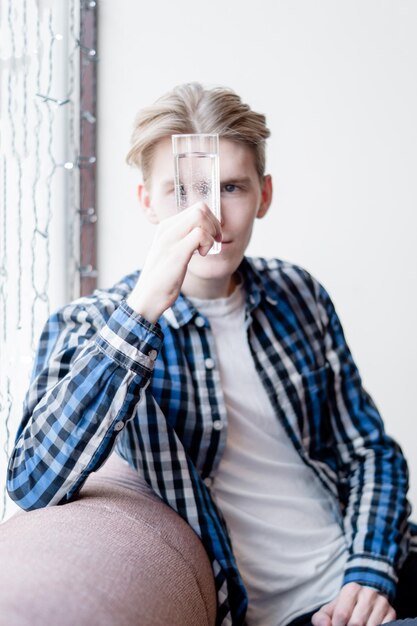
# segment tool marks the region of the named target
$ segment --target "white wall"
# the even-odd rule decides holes
[[[99,127],[99,264],[101,285],[107,285],[143,263],[152,233],[137,209],[134,189],[139,175],[124,165],[134,114],[176,84],[191,80],[231,86],[256,110],[266,113],[271,130],[268,169],[275,179],[275,201],[269,216],[259,223],[249,250],[251,254],[274,255],[302,264],[320,279],[332,294],[365,383],[384,416],[388,431],[396,437],[408,456],[412,474],[411,500],[417,507],[417,421],[415,395],[417,340],[417,232],[416,227],[417,177],[417,39],[415,35],[417,4],[414,0],[302,0],[243,2],[239,0],[213,0],[204,6],[191,0],[141,2],[100,0]]]

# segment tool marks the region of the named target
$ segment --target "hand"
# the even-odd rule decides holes
[[[163,220],[158,224],[157,232],[137,284],[128,298],[127,303],[150,322],[155,323],[163,312],[172,305],[178,296],[182,286],[188,266],[194,252],[198,251],[200,255],[206,256],[215,241],[221,241],[222,236],[220,223],[207,206],[202,201],[184,210]]]
[[[325,605],[311,617],[313,626],[376,626],[396,619],[396,614],[386,597],[375,589],[355,583],[348,583],[342,587],[341,591],[333,601]]]

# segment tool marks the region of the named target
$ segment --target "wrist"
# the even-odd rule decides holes
[[[127,304],[138,314],[140,315],[152,324],[156,324],[159,318],[162,313],[155,307],[150,304],[139,297],[135,297],[132,293],[126,300]]]

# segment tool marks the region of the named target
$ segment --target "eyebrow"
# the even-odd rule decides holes
[[[249,177],[235,177],[233,178],[226,179],[224,180],[220,180],[220,184],[222,185],[235,184],[246,185],[250,184],[251,180]]]

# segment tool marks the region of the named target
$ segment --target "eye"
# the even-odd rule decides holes
[[[236,185],[231,183],[223,186],[223,190],[227,192],[228,193],[232,193],[238,191],[239,191],[239,187]]]

